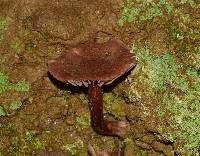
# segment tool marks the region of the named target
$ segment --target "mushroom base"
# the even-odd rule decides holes
[[[110,121],[104,120],[103,113],[103,103],[102,99],[103,95],[103,91],[102,90],[97,84],[94,83],[89,86],[88,92],[91,117],[91,124],[93,129],[99,134],[103,135],[118,136],[123,135],[125,134],[127,130],[127,126],[126,122],[120,121]]]

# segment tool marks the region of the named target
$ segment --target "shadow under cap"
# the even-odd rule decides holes
[[[123,42],[118,39],[114,39],[104,43],[92,43],[83,45],[79,45],[75,47],[69,49],[63,54],[57,58],[52,60],[48,62],[48,66],[50,74],[54,76],[58,80],[67,83],[69,83],[75,86],[83,86],[88,87],[93,81],[97,82],[99,86],[105,85],[112,83],[116,79],[133,68],[136,64],[136,59],[134,55],[130,53],[129,49]]]

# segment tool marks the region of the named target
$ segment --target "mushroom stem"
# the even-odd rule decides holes
[[[97,82],[93,82],[90,86],[89,84],[88,92],[89,102],[91,117],[91,124],[93,129],[99,134],[105,135],[116,136],[125,134],[125,133],[127,129],[127,125],[125,122],[121,121],[110,121],[104,120],[103,113],[103,103],[102,99],[103,95],[103,91],[101,87],[98,86]]]
[[[91,117],[91,122],[93,129],[97,131],[97,132],[101,131],[102,127],[103,126],[100,126],[104,124],[103,111],[103,101],[102,103],[103,92],[101,88],[97,85],[95,83],[95,82],[89,86],[88,91],[89,101]]]

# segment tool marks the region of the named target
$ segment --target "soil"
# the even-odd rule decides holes
[[[161,50],[165,50],[166,46],[159,42],[165,43],[166,33],[162,28],[167,22],[160,20],[160,24],[148,25],[144,28],[140,25],[136,25],[135,28],[126,26],[122,28],[117,25],[120,14],[120,9],[123,3],[123,0],[67,0],[56,0],[52,1],[46,0],[0,0],[0,19],[8,20],[8,25],[4,31],[2,29],[3,39],[0,43],[0,69],[9,75],[9,82],[14,83],[24,79],[30,84],[30,90],[27,92],[22,92],[10,91],[0,94],[0,102],[4,107],[14,100],[21,100],[22,106],[18,111],[8,110],[9,115],[0,117],[0,155],[4,156],[23,155],[27,155],[50,156],[78,155],[82,156],[86,155],[89,142],[95,149],[109,152],[113,150],[127,138],[131,139],[127,144],[125,152],[125,156],[141,156],[143,149],[147,151],[146,155],[151,156],[158,156],[163,155],[170,156],[174,156],[174,148],[170,142],[165,142],[165,138],[159,138],[154,135],[160,133],[156,126],[160,121],[153,115],[147,120],[143,118],[143,107],[138,101],[132,106],[123,94],[126,89],[126,85],[123,81],[107,89],[106,92],[111,92],[115,95],[122,97],[123,101],[122,107],[125,114],[122,118],[127,119],[130,125],[130,129],[128,134],[119,138],[102,136],[95,133],[90,126],[89,122],[89,113],[87,97],[87,93],[84,88],[75,88],[63,84],[52,79],[47,70],[47,61],[58,56],[68,48],[78,44],[83,44],[91,42],[103,42],[113,38],[118,38],[130,45],[133,40],[148,41],[149,45],[153,46]],[[152,111],[156,104],[156,99],[144,99],[153,103],[148,106]],[[157,54],[161,53],[158,49]]]

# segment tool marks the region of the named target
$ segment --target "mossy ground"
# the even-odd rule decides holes
[[[141,27],[146,28],[145,31],[152,33],[144,39],[137,36],[133,40],[132,52],[135,52],[138,59],[138,65],[136,69],[128,79],[130,86],[128,93],[128,97],[131,102],[135,102],[139,99],[141,103],[145,103],[150,112],[148,118],[153,115],[153,110],[156,116],[158,130],[157,135],[162,138],[163,136],[174,148],[174,152],[179,155],[199,155],[200,133],[199,115],[200,111],[199,107],[200,101],[200,90],[199,86],[200,82],[199,64],[200,60],[199,55],[200,36],[199,17],[196,13],[199,13],[199,4],[194,1],[147,1],[143,0],[135,2],[135,1],[130,0],[124,3],[122,11],[122,16],[118,22],[119,26],[132,27],[128,30],[131,31],[133,27]]]
[[[92,145],[94,149],[99,150],[111,151],[124,141],[127,145],[126,150],[126,156],[155,156],[165,155],[169,156],[178,155],[199,155],[200,133],[200,109],[199,105],[200,93],[200,36],[199,5],[196,1],[190,0],[173,1],[167,0],[157,0],[119,1],[89,1],[85,0],[77,1],[64,1],[57,4],[52,2],[35,0],[31,1],[17,0],[16,2],[6,1],[0,2],[0,125],[0,155],[4,156],[23,155],[37,155],[38,150],[51,151],[57,150],[65,151],[70,154],[83,156],[87,155],[88,144]],[[118,120],[127,120],[130,125],[130,130],[124,138],[108,137],[97,135],[90,126],[87,92],[84,88],[76,88],[62,84],[53,79],[48,73],[46,64],[48,60],[57,56],[67,48],[79,43],[93,42],[101,42],[116,37],[127,43],[137,57],[138,65],[130,74],[127,79],[125,76],[112,85],[104,88],[105,92],[103,100],[105,104],[104,112],[106,117]]]

